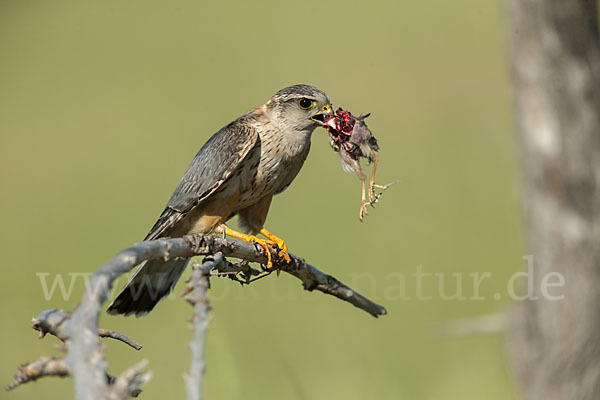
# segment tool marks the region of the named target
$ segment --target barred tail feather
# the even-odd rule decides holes
[[[179,258],[165,262],[162,259],[150,260],[140,265],[127,284],[109,306],[106,313],[113,315],[123,314],[127,316],[134,314],[137,317],[144,316],[154,308],[157,303],[169,294],[179,279],[188,263],[189,259],[183,258]]]

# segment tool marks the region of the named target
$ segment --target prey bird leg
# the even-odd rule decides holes
[[[374,163],[371,176],[369,183],[369,197],[370,205],[374,207],[374,204],[378,202],[384,191],[393,185],[399,182],[399,180],[394,181],[389,183],[385,185],[379,185],[374,182],[376,170],[378,162],[378,158],[376,154],[374,158]],[[378,194],[375,193],[375,188],[381,189],[381,192]]]
[[[370,199],[368,203],[366,200],[366,193],[365,195],[366,189],[366,179],[361,179],[362,186],[361,201],[361,205],[359,211],[359,219],[362,223],[364,216],[368,215],[366,205],[369,204],[373,205],[372,204]]]
[[[330,140],[330,144],[334,151],[338,152],[345,170],[354,170],[362,185],[361,198],[361,204],[359,212],[359,220],[362,221],[367,214],[367,205],[374,207],[374,204],[378,202],[384,190],[396,182],[391,183],[387,185],[379,185],[374,182],[376,171],[378,164],[378,156],[379,146],[376,139],[364,121],[370,114],[363,115],[355,117],[348,111],[338,108],[334,115],[330,115],[323,120],[322,124],[329,133]],[[362,158],[366,158],[370,163],[374,163],[370,179],[367,186],[366,176],[358,161]],[[375,193],[375,187],[383,190],[378,194]]]
[[[376,153],[375,152],[374,160],[371,177],[369,183],[369,200],[371,204],[372,208],[379,199],[379,196],[375,196],[374,183],[375,176],[378,163],[378,157]]]
[[[368,214],[366,206],[372,203],[370,192],[369,193],[369,201],[366,200],[367,195],[366,192],[366,181],[367,177],[360,165],[359,161],[355,159],[350,159],[350,164],[352,168],[355,172],[358,178],[361,182],[362,189],[361,192],[361,203],[359,211],[359,220],[362,222],[364,218]]]

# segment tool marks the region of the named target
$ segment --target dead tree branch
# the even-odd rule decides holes
[[[42,377],[51,376],[65,377],[72,375],[72,370],[63,358],[49,357],[43,357],[33,362],[24,364],[20,366],[14,376],[13,382],[6,386],[5,390],[9,391],[25,383],[37,380]]]
[[[39,338],[42,339],[48,333],[55,336],[63,342],[65,342],[69,339],[66,327],[69,323],[71,316],[68,312],[58,309],[50,309],[41,312],[37,317],[32,318],[32,328],[40,332]],[[99,328],[98,331],[98,336],[104,338],[110,338],[121,341],[137,350],[141,349],[142,345],[126,335],[111,330]]]
[[[342,283],[330,275],[323,273],[300,257],[290,254],[293,262],[279,266],[280,270],[292,275],[301,280],[305,290],[318,290],[324,293],[332,295],[361,309],[376,317],[387,313],[385,308],[371,301]],[[266,258],[261,249],[256,247],[249,243],[235,240],[228,240],[212,236],[190,235],[180,239],[169,239],[175,241],[184,241],[197,255],[208,254],[213,254],[221,250],[226,257],[233,257],[252,262],[266,264]]]
[[[213,256],[206,257],[201,265],[195,262],[191,265],[193,270],[188,287],[186,299],[194,308],[193,322],[194,338],[190,343],[191,355],[190,374],[186,376],[187,396],[187,400],[200,400],[202,397],[202,383],[205,366],[204,347],[205,349],[206,333],[209,322],[208,314],[210,307],[206,294],[210,286],[209,278],[211,271],[223,262],[224,258],[222,252],[218,252]]]
[[[140,350],[142,347],[142,345],[129,337],[121,333],[106,329],[98,329],[98,336],[104,338],[111,338],[122,342],[130,346],[136,350]]]
[[[64,358],[50,357],[41,357],[37,361],[21,365],[14,376],[14,380],[5,389],[11,390],[25,383],[34,381],[42,377],[51,376],[65,377],[73,375],[73,371]],[[50,309],[41,312],[37,317],[32,318],[32,328],[40,332],[38,338],[42,339],[48,334],[55,336],[64,344],[60,350],[68,350],[70,343],[68,332],[71,321],[71,314],[63,310],[57,309]],[[108,385],[107,394],[108,398],[126,399],[130,397],[136,397],[141,391],[138,387],[149,379],[149,375],[142,376],[137,369],[139,364],[117,378],[105,372],[105,379]],[[103,329],[98,329],[98,336],[111,338],[121,341],[138,350],[142,348],[142,345],[125,335],[111,330]],[[128,389],[123,391],[123,386]],[[102,354],[101,348],[98,354]],[[115,397],[120,393],[120,397]],[[138,374],[133,373],[137,370]]]
[[[138,243],[120,252],[96,271],[89,280],[81,302],[72,315],[56,310],[49,310],[41,314],[34,322],[34,328],[40,331],[41,336],[51,332],[63,341],[68,341],[68,355],[66,360],[74,376],[76,397],[80,399],[91,400],[111,398],[124,398],[135,393],[141,385],[150,378],[149,374],[140,374],[144,364],[138,364],[111,384],[111,379],[107,379],[106,364],[98,335],[118,339],[136,348],[140,345],[123,335],[97,328],[102,305],[107,299],[115,279],[146,260],[159,258],[168,259],[201,255],[215,255],[195,272],[197,277],[193,279],[194,293],[194,305],[196,313],[194,319],[195,332],[192,344],[192,360],[188,385],[188,398],[199,399],[203,368],[203,354],[208,308],[207,300],[201,300],[205,294],[204,281],[208,282],[208,276],[213,268],[223,265],[221,273],[240,271],[242,276],[249,277],[257,275],[258,271],[248,266],[247,262],[267,263],[262,249],[249,243],[206,235],[190,235],[182,238],[162,239]],[[322,272],[299,257],[291,255],[292,263],[284,265],[278,265],[278,269],[292,275],[301,280],[305,289],[311,291],[315,289],[350,303],[376,317],[387,314],[385,308],[369,300],[331,276]],[[224,257],[240,258],[242,262],[235,264],[225,262]]]
[[[108,386],[105,398],[109,400],[125,400],[131,397],[136,397],[142,392],[139,388],[150,380],[152,376],[152,372],[141,373],[148,366],[148,361],[144,359],[124,372],[117,378],[108,375]]]

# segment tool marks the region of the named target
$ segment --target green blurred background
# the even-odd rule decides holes
[[[299,399],[506,399],[518,396],[501,333],[454,336],[443,327],[455,320],[507,311],[512,303],[505,298],[494,300],[493,293],[506,293],[507,280],[523,265],[516,185],[515,148],[504,46],[503,10],[499,3],[476,0],[403,2],[226,2],[113,0],[103,2],[0,0],[0,169],[2,225],[0,229],[4,274],[0,303],[2,319],[0,381],[8,384],[18,364],[57,352],[52,337],[38,342],[29,319],[46,308],[74,309],[83,291],[83,278],[76,278],[71,296],[64,300],[58,289],[47,302],[37,273],[48,273],[50,282],[60,273],[68,287],[70,273],[91,272],[119,250],[144,238],[197,150],[212,133],[247,110],[262,103],[284,85],[310,83],[326,91],[336,106],[374,114],[368,121],[382,148],[378,182],[400,179],[362,224],[357,219],[361,185],[353,174],[344,173],[321,128],[314,132],[311,155],[294,184],[274,201],[266,227],[285,238],[292,251],[386,306],[390,315],[377,319],[334,298],[304,291],[294,277],[273,275],[245,289],[225,279],[214,279],[210,294],[214,308],[207,346],[206,398],[218,399],[294,398]],[[140,359],[148,357],[155,378],[144,388],[143,399],[184,398],[183,373],[189,369],[190,307],[174,295],[143,319],[102,316],[99,326],[124,332],[145,345],[139,353],[117,342],[106,342],[110,373],[117,374]],[[464,294],[471,295],[469,272],[491,273],[479,292],[486,300],[442,300],[436,280],[428,279],[422,291],[433,299],[417,300],[413,274],[420,265],[425,272],[444,273],[447,293],[456,292],[452,273],[462,273]],[[72,398],[71,380],[47,378],[0,395],[0,399]],[[406,298],[400,298],[399,273],[406,277]]]

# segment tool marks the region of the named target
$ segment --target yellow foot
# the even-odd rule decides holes
[[[267,257],[267,269],[272,269],[274,268],[272,255],[270,246],[276,246],[277,250],[278,261],[283,260],[287,263],[291,263],[291,259],[288,253],[286,243],[281,239],[264,229],[261,230],[261,233],[266,236],[269,240],[260,239],[253,235],[246,234],[236,231],[224,226],[223,230],[224,234],[240,239],[247,242],[257,244],[263,248],[265,256]]]
[[[262,228],[260,232],[262,234],[270,240],[271,244],[274,244],[278,249],[278,256],[279,260],[284,260],[287,264],[291,263],[291,259],[288,252],[288,248],[286,242],[282,239],[276,236],[270,232],[263,228]]]

